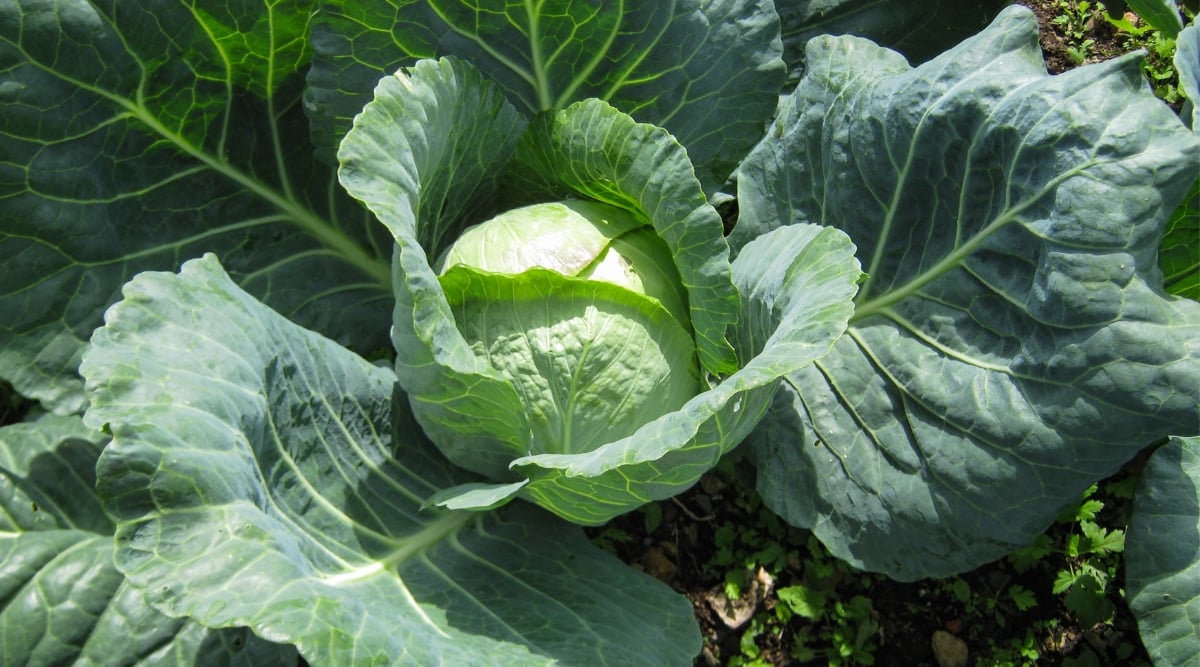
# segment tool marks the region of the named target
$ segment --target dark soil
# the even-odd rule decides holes
[[[1040,43],[1048,70],[1052,74],[1060,73],[1079,65],[1072,57],[1068,48],[1071,40],[1054,22],[1055,17],[1060,15],[1061,11],[1054,0],[1017,0],[1016,4],[1024,5],[1032,10],[1037,17],[1040,25]],[[1099,62],[1126,53],[1129,49],[1124,38],[1115,28],[1096,12],[1091,20],[1086,23],[1086,32],[1083,37],[1094,41],[1089,48],[1085,63]],[[1132,14],[1127,15],[1136,22],[1138,18]]]
[[[770,591],[801,583],[828,592],[830,599],[868,598],[874,628],[869,643],[877,667],[938,665],[932,646],[935,633],[946,633],[963,641],[974,665],[987,665],[990,651],[1023,642],[1039,657],[1018,664],[1058,665],[1087,653],[1100,661],[1081,664],[1117,665],[1148,664],[1133,618],[1115,590],[1105,598],[1117,608],[1112,622],[1084,624],[1063,603],[1063,597],[1050,594],[1055,576],[1069,562],[1063,555],[1046,555],[1024,571],[1006,558],[951,579],[900,583],[875,574],[857,572],[831,558],[806,531],[788,527],[763,508],[749,486],[754,472],[744,463],[733,476],[725,469],[708,474],[696,487],[671,500],[658,503],[651,512],[635,512],[589,532],[593,539],[633,566],[664,581],[691,600],[705,640],[704,652],[695,660],[697,667],[726,665],[739,654],[750,624],[733,625],[717,611],[730,605],[722,593],[727,574],[756,561],[775,560],[783,567],[751,566],[741,590],[752,608],[746,613],[774,625],[774,632],[751,632],[762,664],[815,666],[829,664],[826,657],[800,661],[791,656],[798,640],[819,647],[835,629],[830,618],[814,622],[795,616],[785,623],[775,622],[778,599]],[[1035,594],[1039,604],[1023,612],[1003,593],[1018,585]],[[1100,520],[1103,525],[1125,526],[1124,508],[1114,504]],[[720,536],[727,527],[736,527],[732,565],[716,566],[732,548]],[[1048,534],[1057,546],[1066,542],[1072,529],[1069,523],[1054,526]],[[1136,462],[1114,480],[1137,474]]]

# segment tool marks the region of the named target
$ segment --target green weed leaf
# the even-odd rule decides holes
[[[794,585],[777,589],[776,595],[794,614],[814,621],[819,620],[824,616],[827,599],[826,593],[801,585]]]
[[[1016,606],[1021,611],[1029,611],[1037,606],[1038,602],[1034,593],[1021,585],[1013,585],[1008,588],[1008,597]]]
[[[1084,521],[1079,525],[1086,540],[1086,545],[1083,550],[1086,553],[1101,555],[1108,553],[1123,553],[1125,542],[1125,532],[1121,530],[1109,530],[1091,521]]]

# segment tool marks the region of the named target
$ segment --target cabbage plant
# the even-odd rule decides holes
[[[699,2],[511,3],[500,11],[447,2],[296,0],[282,3],[19,0],[0,6],[0,375],[31,407],[21,422],[0,427],[0,654],[19,663],[406,664],[690,664],[701,643],[690,602],[590,544],[581,529],[685,490],[733,450],[757,463],[763,501],[854,565],[904,580],[960,573],[1025,545],[1088,486],[1172,435],[1147,483],[1194,518],[1200,510],[1187,484],[1200,407],[1200,304],[1163,291],[1162,234],[1194,182],[1200,139],[1148,91],[1136,54],[1053,77],[1044,71],[1033,16],[1019,7],[970,15],[953,3],[899,3],[913,27],[856,22],[850,3]],[[1142,630],[1167,665],[1200,652],[1173,630],[1197,602],[1147,606]],[[928,46],[915,20],[930,17],[980,33],[911,60],[873,40]],[[1165,547],[1184,574],[1199,558],[1186,542]]]

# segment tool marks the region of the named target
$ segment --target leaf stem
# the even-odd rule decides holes
[[[447,512],[414,534],[403,537],[399,546],[380,562],[385,569],[394,569],[412,557],[425,551],[432,546],[439,543],[460,530],[472,520],[483,515],[476,512],[459,510]]]
[[[545,69],[546,65],[540,42],[540,36],[538,16],[541,10],[540,3],[532,3],[526,0],[525,4],[529,25],[529,33],[531,62],[534,72],[536,88],[540,110],[548,110],[553,108],[554,103]]]
[[[930,267],[899,287],[888,291],[881,296],[856,304],[855,311],[850,320],[851,325],[875,314],[881,314],[894,304],[914,295],[927,285],[960,265],[986,241],[993,233],[1011,223],[1018,221],[1025,210],[1051,193],[1066,180],[1078,174],[1091,164],[1090,160],[1053,178],[1032,196],[998,216],[979,232]],[[877,247],[876,257],[872,262],[872,269],[876,268],[880,254],[878,249],[884,245],[888,237],[886,226]],[[867,288],[865,284],[858,297],[863,297]]]

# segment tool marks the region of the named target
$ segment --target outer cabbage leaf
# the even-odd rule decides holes
[[[1181,31],[1176,40],[1176,51],[1173,61],[1180,78],[1180,85],[1187,100],[1187,106],[1190,111],[1187,115],[1188,124],[1196,132],[1200,132],[1200,23],[1198,18],[1189,26]]]
[[[774,3],[764,0],[674,0],[654,2],[571,2],[560,0],[489,5],[476,2],[372,0],[353,2],[323,0],[314,30],[315,61],[310,77],[315,144],[328,149],[344,135],[352,118],[371,98],[377,79],[419,59],[454,55],[467,61],[500,85],[508,99],[526,114],[561,108],[585,98],[600,98],[643,121],[667,128],[686,146],[707,192],[719,188],[744,154],[754,145],[775,109],[784,71]]]
[[[853,35],[863,37],[900,52],[914,62],[927,60],[984,27],[1007,2],[1002,0],[795,0],[778,3],[789,81],[795,83],[803,74],[806,42],[814,37],[822,35]]]
[[[1159,255],[1159,265],[1163,273],[1163,284],[1167,292],[1195,300],[1200,300],[1200,178],[1198,178],[1182,203],[1168,221]]]
[[[1156,664],[1165,667],[1179,667],[1200,665],[1200,581],[1200,437],[1174,438],[1150,457],[1140,480],[1126,537],[1126,591],[1131,610],[1137,618],[1143,643]]]
[[[1195,433],[1200,389],[1200,305],[1161,294],[1156,259],[1164,222],[1191,184],[1198,142],[1146,88],[1135,55],[1050,78],[1042,65],[1035,20],[1027,10],[1010,7],[986,31],[924,65],[912,69],[897,55],[858,38],[819,38],[809,43],[809,70],[767,139],[738,174],[742,215],[733,242],[777,225],[806,220],[840,228],[854,239],[867,274],[849,330],[829,355],[789,378],[771,413],[751,438],[760,469],[759,486],[765,502],[794,524],[810,527],[840,558],[905,580],[971,569],[1027,543],[1050,523],[1059,508],[1096,480],[1114,472],[1146,443],[1173,433]]]
[[[0,428],[0,652],[5,664],[39,665],[60,664],[87,665],[137,664],[142,665],[296,665],[296,650],[257,639],[246,628],[211,630],[195,622],[164,616],[147,604],[140,590],[128,584],[113,563],[113,525],[103,512],[94,490],[94,468],[105,438],[85,427],[78,416],[45,416],[37,420]]]
[[[401,384],[414,402],[425,404],[421,425],[451,460],[466,469],[494,476],[519,452],[524,452],[529,429],[522,404],[513,386],[475,355],[457,329],[448,303],[430,264],[472,218],[459,208],[462,202],[477,202],[472,208],[480,211],[495,195],[497,182],[526,123],[492,86],[468,65],[452,58],[439,61],[422,61],[408,74],[401,72],[381,80],[375,94],[380,101],[367,106],[340,148],[341,179],[346,189],[365,203],[394,235],[396,246],[393,263],[396,308],[392,334]]]
[[[490,514],[422,509],[422,501],[437,489],[471,479],[444,461],[413,427],[394,391],[395,374],[276,314],[236,286],[211,255],[185,264],[179,274],[143,273],[130,282],[96,334],[82,365],[90,404],[84,420],[113,434],[97,466],[98,490],[117,526],[117,565],[157,608],[216,627],[247,625],[266,638],[296,645],[309,663],[347,666],[385,664],[689,664],[700,643],[688,600],[591,545],[580,531],[526,505]]]
[[[347,190],[364,201],[396,235],[398,248],[394,264],[397,305],[393,337],[398,351],[397,372],[423,428],[452,461],[502,483],[494,489],[462,488],[476,502],[452,492],[439,494],[435,502],[448,507],[489,506],[518,494],[578,523],[596,524],[648,501],[680,493],[738,442],[762,413],[779,376],[820,356],[843,330],[859,269],[845,235],[794,231],[780,238],[779,255],[766,264],[778,265],[778,275],[758,278],[760,268],[744,263],[742,281],[776,280],[806,294],[789,298],[786,315],[759,312],[750,303],[738,308],[719,217],[705,200],[681,146],[660,128],[637,123],[601,101],[584,102],[534,120],[518,143],[511,165],[507,160],[511,138],[521,126],[497,91],[463,62],[445,59],[420,62],[412,73],[384,79],[341,146],[342,178]],[[527,456],[529,431],[524,408],[510,382],[473,353],[456,327],[449,304],[427,260],[442,248],[417,241],[448,225],[436,206],[426,207],[425,188],[441,187],[437,172],[463,178],[445,191],[462,198],[479,198],[479,176],[504,172],[507,191],[554,199],[573,194],[617,204],[652,224],[672,250],[689,291],[697,340],[711,373],[748,365],[749,358],[733,359],[725,329],[760,343],[772,337],[795,353],[785,361],[768,355],[636,434],[585,454]],[[422,121],[470,113],[445,128]],[[426,148],[451,142],[465,148],[436,152]]]
[[[309,60],[308,23],[314,0],[208,2],[171,5],[150,1],[16,0],[0,4],[0,288],[0,377],[57,412],[74,412],[82,407],[82,382],[76,372],[83,345],[126,279],[144,269],[176,269],[181,260],[218,250],[240,283],[289,316],[364,351],[387,347],[390,239],[338,188],[333,169],[315,162],[300,98],[303,68]]]

